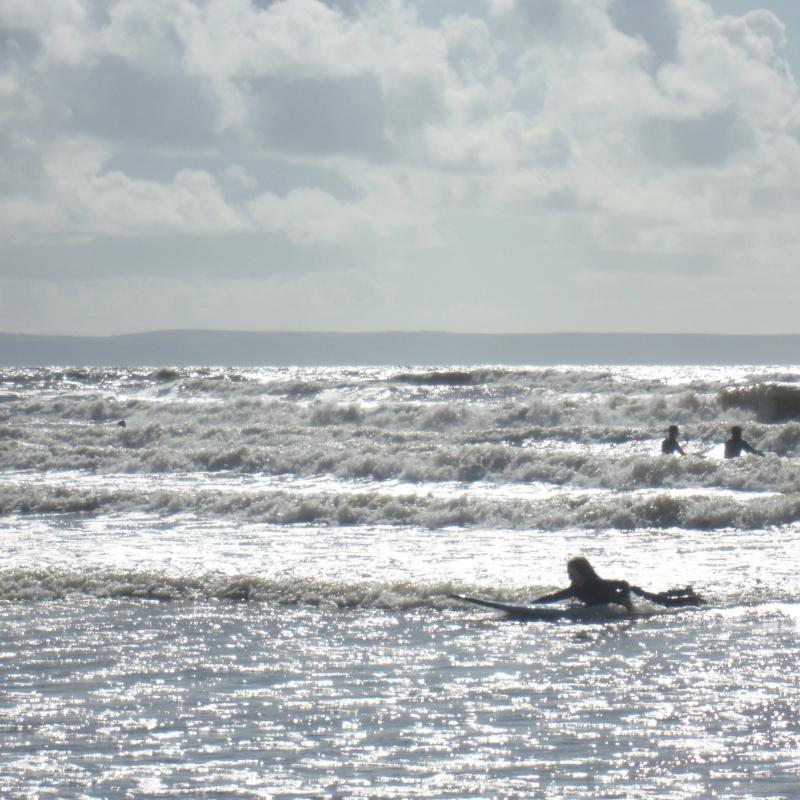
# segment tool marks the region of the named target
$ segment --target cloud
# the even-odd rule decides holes
[[[263,78],[252,84],[250,99],[252,105],[256,135],[269,150],[317,156],[344,154],[382,161],[390,155],[390,147],[386,137],[386,123],[383,97],[380,85],[373,75],[320,79],[285,79]]]
[[[677,58],[680,33],[680,21],[673,0],[652,0],[646,4],[638,0],[612,0],[609,6],[609,15],[612,22],[620,31],[629,36],[640,37],[651,51],[656,69],[668,62],[672,62]]]
[[[491,0],[490,7],[494,19],[498,21],[504,34],[515,42],[523,42],[523,46],[544,46],[548,48],[558,47],[568,42],[577,43],[591,40],[603,35],[602,31],[608,24],[604,0]]]
[[[387,246],[392,242],[413,236],[418,247],[436,243],[436,234],[430,223],[426,207],[409,202],[406,184],[390,179],[378,179],[374,175],[364,181],[364,192],[357,200],[341,200],[327,192],[316,188],[297,188],[282,197],[266,191],[246,204],[246,212],[258,229],[282,233],[293,242],[350,246],[355,251],[365,248]]]
[[[652,118],[645,122],[641,130],[642,147],[648,156],[657,162],[667,166],[703,165],[708,166],[721,165],[745,149],[754,146],[754,137],[751,129],[731,108],[726,110],[686,119]]]
[[[142,146],[157,149],[186,148],[195,150],[215,145],[219,115],[214,95],[202,82],[185,75],[156,72],[124,60],[117,56],[102,56],[90,69],[76,71],[72,85],[67,84],[68,125],[81,135],[91,135],[119,146]]]
[[[523,291],[561,281],[557,296],[567,303],[591,285],[584,309],[592,316],[605,274],[614,293],[621,273],[667,277],[683,264],[703,264],[735,285],[746,284],[747,263],[763,266],[764,241],[781,242],[770,250],[775,275],[785,276],[798,243],[793,218],[800,182],[800,96],[785,57],[788,30],[775,14],[762,9],[738,16],[718,14],[702,0],[498,0],[430,5],[406,0],[119,0],[110,4],[92,0],[0,0],[0,235],[5,241],[0,272],[19,282],[28,268],[42,279],[100,280],[113,264],[118,275],[145,261],[176,282],[195,272],[224,280],[280,280],[287,299],[299,296],[288,284],[329,269],[349,273],[352,287],[372,286],[377,298],[404,297],[410,326],[437,326],[412,301],[424,268],[430,276],[430,314],[450,301],[454,285],[465,294],[458,307],[479,309],[483,319],[527,325]]]
[[[248,193],[255,191],[258,187],[258,181],[244,169],[241,165],[235,164],[230,164],[225,169],[223,174],[226,181],[238,190]]]

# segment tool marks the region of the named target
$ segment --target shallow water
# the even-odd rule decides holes
[[[3,610],[2,627],[15,646],[3,648],[5,748],[0,786],[4,796],[22,795],[25,787],[47,787],[58,795],[111,797],[236,796],[485,797],[489,796],[676,797],[795,797],[800,759],[797,746],[798,615],[796,606],[694,611],[641,621],[583,625],[518,624],[460,612],[339,610],[206,603],[161,603],[91,599],[77,620],[73,606],[52,602],[44,619],[37,608]]]
[[[719,400],[730,387],[795,386],[800,369],[512,369],[340,370],[0,371],[0,635],[0,797],[376,797],[791,798],[800,786],[800,725],[795,701],[800,687],[800,584],[796,554],[800,511],[799,424],[762,421],[758,408],[731,409]],[[692,583],[709,601],[704,609],[671,610],[630,619],[611,609],[592,622],[522,623],[447,598],[452,591],[521,603],[566,584],[564,561],[577,552],[588,556],[602,574],[631,580],[653,590]],[[664,427],[679,423],[691,452],[707,452],[735,421],[768,456],[729,461],[658,454]]]

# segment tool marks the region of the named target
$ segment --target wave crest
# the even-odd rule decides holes
[[[774,423],[800,419],[800,387],[783,384],[759,384],[752,386],[735,388],[722,390],[719,394],[719,402],[723,409],[737,408],[755,413],[757,420],[766,423]]]
[[[300,577],[270,578],[238,574],[230,575],[214,572],[186,575],[173,575],[154,570],[91,569],[83,571],[51,568],[47,569],[15,569],[0,571],[0,602],[34,602],[59,600],[78,595],[109,599],[141,599],[159,601],[213,601],[254,602],[284,606],[328,607],[332,609],[363,609],[398,610],[455,606],[446,595],[458,591],[474,591],[475,587],[459,585],[449,581],[431,583],[363,581],[359,582],[322,581]]]
[[[294,492],[280,489],[254,492],[165,490],[146,493],[136,489],[114,490],[30,486],[3,493],[0,511],[5,517],[51,514],[141,513],[163,518],[176,515],[255,522],[259,524],[286,526],[360,527],[403,526],[432,530],[448,528],[526,530],[597,530],[676,529],[709,530],[728,528],[755,530],[770,526],[800,523],[800,496],[718,494],[657,491],[628,493],[606,492],[567,492],[509,499],[471,496],[469,492],[449,497],[435,497],[425,494],[396,494],[364,489],[350,493]]]

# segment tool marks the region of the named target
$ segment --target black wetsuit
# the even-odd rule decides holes
[[[588,606],[604,605],[610,603],[626,605],[629,597],[630,589],[629,585],[626,581],[606,580],[601,578],[596,580],[588,580],[579,586],[572,586],[549,595],[538,598],[535,602],[539,603],[554,602],[564,599],[576,598]]]
[[[762,453],[751,446],[743,439],[731,438],[725,442],[724,458],[734,458],[740,456],[743,451],[749,453],[760,455],[762,455]]]
[[[681,455],[685,455],[684,451],[677,440],[673,438],[668,438],[662,441],[661,449],[663,454],[672,454],[676,452],[680,453]]]

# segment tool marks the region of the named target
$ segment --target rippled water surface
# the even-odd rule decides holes
[[[794,798],[800,790],[800,576],[796,553],[800,519],[800,369],[645,368],[391,369],[265,370],[4,370],[0,380],[0,797],[461,798]],[[690,583],[709,601],[702,609],[659,609],[639,600],[634,618],[610,608],[587,620],[521,623],[447,597],[454,592],[521,603],[566,584],[564,561],[577,552],[586,554],[602,573],[657,590]],[[714,451],[735,422],[767,456],[724,461]],[[687,457],[661,457],[659,441],[670,423],[680,424]]]
[[[73,606],[52,602],[44,618],[34,609],[3,609],[2,630],[15,641],[2,652],[5,691],[2,704],[6,738],[0,783],[4,797],[22,793],[22,786],[49,786],[62,796],[293,796],[433,797],[550,796],[618,797],[795,796],[800,758],[797,747],[797,611],[780,606],[688,613],[643,621],[571,626],[510,623],[458,612],[338,610],[203,603],[152,604],[125,600],[90,600],[77,620]]]

